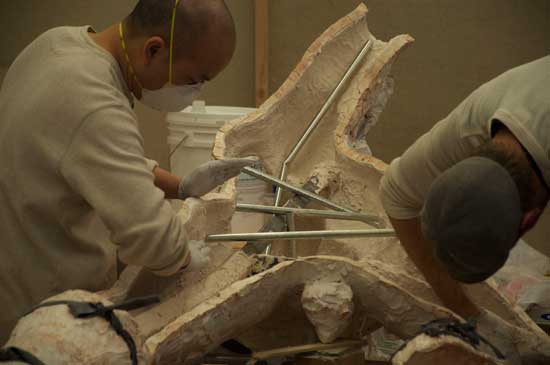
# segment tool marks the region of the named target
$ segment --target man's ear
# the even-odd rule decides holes
[[[147,40],[144,45],[145,65],[148,66],[152,62],[154,58],[158,57],[163,49],[167,49],[167,45],[165,41],[160,37],[156,36],[148,39]]]
[[[520,234],[521,236],[530,230],[535,226],[543,212],[543,209],[539,208],[534,208],[523,215],[521,224],[520,229]]]

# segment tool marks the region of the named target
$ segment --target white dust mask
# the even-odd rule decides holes
[[[178,86],[177,85],[167,84],[162,89],[154,90],[142,89],[142,98],[139,100],[146,105],[156,110],[170,112],[177,112],[183,110],[188,106],[192,105],[193,101],[197,98],[201,91],[203,84],[199,84]]]

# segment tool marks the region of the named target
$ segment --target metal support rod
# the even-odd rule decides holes
[[[395,237],[395,231],[391,229],[373,229],[371,230],[336,230],[314,231],[273,232],[253,233],[223,234],[215,235],[211,235],[206,238],[206,242],[219,242],[228,241],[232,242],[239,241],[290,240],[304,240],[318,238],[350,238],[373,237]]]
[[[279,187],[307,197],[325,206],[338,211],[346,212],[351,213],[356,213],[351,210],[347,208],[338,205],[325,198],[306,190],[292,185],[286,182],[280,180],[253,168],[249,167],[244,167],[243,172],[251,176],[273,184]]]
[[[290,213],[288,214],[287,215],[287,223],[288,231],[292,232],[296,230],[295,223],[295,215],[294,213]],[[290,254],[292,258],[297,258],[297,246],[296,241],[297,240],[293,239],[290,242]]]
[[[291,163],[313,133],[334,102],[340,95],[347,83],[352,77],[361,65],[364,59],[372,47],[373,41],[369,39],[343,77],[337,85],[323,106],[319,111],[312,122],[310,124],[304,134],[299,140],[284,162],[282,168],[280,178],[282,181],[286,180],[288,169],[288,165]],[[280,202],[282,191],[279,187],[276,194],[275,206],[280,206]]]
[[[291,213],[297,216],[341,220],[360,221],[371,225],[377,228],[384,228],[385,224],[382,218],[374,215],[359,213],[352,213],[328,210],[307,209],[286,207],[281,207],[247,204],[237,204],[236,210],[240,212],[256,213],[285,215]]]

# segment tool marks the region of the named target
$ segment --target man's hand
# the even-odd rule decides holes
[[[476,331],[490,343],[498,349],[506,358],[505,364],[516,364],[521,363],[514,341],[514,328],[498,316],[488,310],[482,309],[480,315],[475,318],[476,326]],[[482,346],[483,350],[493,356],[492,350]]]
[[[389,218],[405,251],[446,307],[464,318],[478,317],[479,313],[477,308],[466,295],[463,289],[459,283],[450,277],[440,262],[437,261],[433,254],[431,243],[423,237],[420,226],[420,220],[416,218],[409,220],[398,220]]]
[[[251,166],[258,162],[258,158],[239,158],[233,159],[210,161],[200,166],[184,179],[180,182],[178,190],[178,198],[183,200],[192,197],[198,198],[206,194],[222,184],[226,181],[240,174],[244,167]]]
[[[190,262],[180,271],[198,271],[205,267],[210,261],[210,256],[209,258],[210,251],[210,247],[208,247],[204,241],[189,241],[188,246],[190,253]]]

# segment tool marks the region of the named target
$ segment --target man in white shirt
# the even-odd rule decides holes
[[[250,160],[217,161],[203,166],[184,180],[172,175],[144,157],[143,144],[133,109],[134,97],[159,110],[180,111],[193,100],[203,83],[212,79],[227,66],[235,49],[235,29],[231,15],[223,0],[140,0],[132,13],[123,21],[96,35],[90,27],[63,27],[50,30],[39,37],[20,54],[6,74],[0,93],[0,230],[2,234],[0,264],[0,345],[5,341],[18,318],[45,298],[69,289],[84,289],[92,291],[108,288],[116,279],[116,253],[122,262],[146,267],[158,275],[171,275],[194,264],[182,225],[165,199],[199,197],[238,173]]]
[[[487,279],[503,266],[510,251],[522,235],[536,224],[549,199],[550,167],[550,57],[545,57],[507,72],[477,89],[447,117],[435,125],[432,130],[423,136],[400,157],[392,162],[381,184],[382,200],[403,247],[446,306],[466,318],[478,317],[482,320],[486,314],[466,297],[460,283],[474,283]]]

